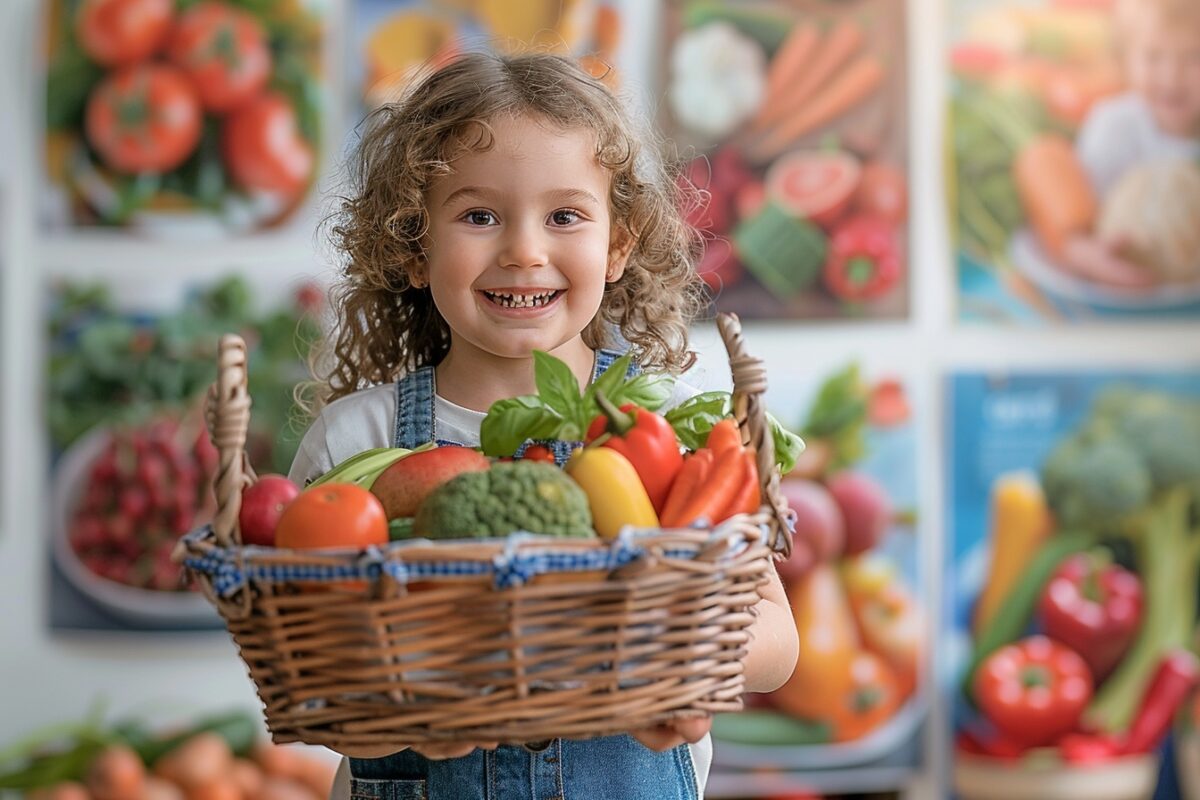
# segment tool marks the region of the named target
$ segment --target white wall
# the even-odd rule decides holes
[[[0,256],[4,271],[0,312],[3,376],[0,392],[0,594],[6,601],[0,616],[0,746],[41,724],[79,718],[98,696],[107,697],[113,710],[175,716],[190,711],[256,703],[251,685],[226,636],[52,637],[45,625],[47,462],[40,420],[40,316],[44,268],[68,268],[81,271],[120,268],[154,286],[158,270],[202,269],[220,263],[261,265],[264,276],[320,268],[308,238],[286,245],[271,240],[175,251],[146,245],[132,250],[104,240],[49,241],[35,234],[37,83],[35,75],[37,0],[0,1],[0,208]],[[939,0],[911,0],[912,103],[913,317],[909,323],[830,323],[812,326],[757,324],[747,326],[748,344],[766,360],[772,383],[768,402],[783,419],[796,419],[804,404],[802,382],[856,357],[871,372],[891,370],[911,379],[921,435],[922,513],[929,597],[936,596],[941,533],[940,376],[956,366],[1004,369],[1022,366],[1196,364],[1200,358],[1200,330],[1195,325],[1075,327],[1066,330],[962,327],[953,323],[950,256],[940,190],[943,74],[940,65],[943,10]],[[726,381],[720,344],[712,331],[698,331],[696,342],[703,356],[701,382]],[[629,0],[632,52],[653,39],[651,4]]]

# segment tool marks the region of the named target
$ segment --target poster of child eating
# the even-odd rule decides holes
[[[957,254],[960,319],[1015,323],[1143,317],[1194,318],[1200,311],[1200,5],[1193,0],[1042,0],[1033,2],[977,0],[955,4],[949,54],[952,78],[949,124],[949,197]]]

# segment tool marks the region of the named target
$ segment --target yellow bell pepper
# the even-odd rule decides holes
[[[991,488],[991,555],[986,583],[975,606],[973,628],[977,634],[983,630],[1001,608],[1012,588],[1024,572],[1041,545],[1052,530],[1051,514],[1036,475],[1023,471],[1004,473],[996,478]]]
[[[631,462],[622,454],[605,447],[586,447],[574,451],[565,468],[566,472],[583,490],[587,497],[597,533],[604,539],[614,538],[624,526],[657,527],[659,522],[647,492]]]

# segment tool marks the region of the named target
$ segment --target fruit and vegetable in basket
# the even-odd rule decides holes
[[[1086,417],[1052,446],[1037,475],[1027,472],[1001,475],[992,486],[991,557],[986,582],[976,606],[973,651],[963,680],[964,698],[979,711],[966,722],[974,730],[997,730],[1010,744],[994,755],[1016,757],[1036,746],[1053,747],[1064,762],[1102,761],[1155,750],[1199,678],[1197,658],[1189,650],[1196,625],[1197,560],[1200,555],[1200,530],[1196,526],[1200,487],[1200,403],[1156,389],[1120,385],[1107,388],[1096,397]],[[1070,699],[1058,696],[1059,717],[1052,723],[1030,709],[1000,708],[986,674],[1013,660],[1013,651],[1053,648],[1061,665],[1069,662],[1076,687]]]
[[[324,800],[332,788],[335,766],[332,762],[290,747],[277,746],[264,739],[257,716],[241,710],[205,716],[179,729],[156,730],[136,718],[106,723],[97,712],[81,722],[50,727],[6,748],[0,756],[0,789],[16,790],[32,800],[139,800],[144,798],[212,800]]]

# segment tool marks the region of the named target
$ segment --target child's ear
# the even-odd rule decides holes
[[[615,228],[610,247],[608,264],[606,269],[605,278],[606,282],[611,283],[615,282],[622,277],[635,243],[634,235],[623,229]]]

